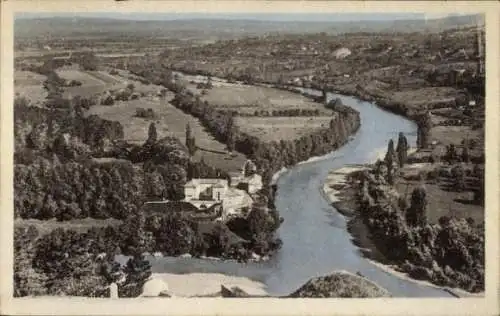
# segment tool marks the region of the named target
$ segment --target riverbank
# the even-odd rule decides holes
[[[392,264],[382,252],[378,249],[373,240],[370,232],[360,215],[355,211],[358,207],[357,192],[349,183],[348,178],[355,173],[369,168],[369,164],[355,166],[351,165],[330,171],[322,187],[322,192],[329,203],[333,205],[339,213],[347,217],[348,225],[348,230],[353,238],[353,242],[359,249],[367,261],[376,266],[385,272],[399,278],[419,285],[431,287],[445,291],[456,297],[483,297],[485,292],[472,293],[462,289],[439,286],[428,281],[415,279],[411,277],[400,269],[397,265]],[[377,159],[383,159],[385,153],[381,149],[374,151],[373,156]],[[414,149],[409,151],[409,155],[417,151]]]
[[[160,280],[166,283],[168,287],[168,293],[176,297],[210,296],[216,296],[221,290],[221,284],[227,288],[238,287],[250,295],[261,296],[266,296],[268,294],[263,283],[244,277],[233,276],[217,273],[190,273],[186,274],[164,273],[153,273],[152,278]]]
[[[405,273],[397,270],[397,267],[393,265],[387,264],[382,263],[371,259],[367,259],[370,263],[376,266],[380,269],[384,271],[401,279],[405,280],[421,285],[431,287],[445,291],[451,294],[455,297],[460,298],[475,297],[479,298],[485,296],[485,292],[473,293],[468,292],[464,290],[457,288],[440,287],[432,283],[427,281],[414,279],[410,277]]]

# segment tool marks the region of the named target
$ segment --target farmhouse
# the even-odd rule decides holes
[[[187,202],[199,209],[209,208],[216,204],[221,204],[225,214],[230,213],[234,213],[239,209],[246,207],[250,207],[253,201],[247,192],[254,192],[259,189],[259,176],[256,177],[246,178],[238,184],[245,185],[246,191],[235,187],[232,184],[230,188],[227,180],[219,179],[193,179],[184,186],[185,197],[184,202]]]
[[[227,193],[228,187],[228,181],[221,179],[193,179],[188,182],[184,185],[185,201],[201,200],[204,201],[222,201]]]
[[[256,173],[256,168],[254,164],[249,159],[244,165],[240,172],[229,172],[230,180],[230,186],[248,192],[249,194],[253,194],[261,190],[263,186],[262,181],[262,177]]]

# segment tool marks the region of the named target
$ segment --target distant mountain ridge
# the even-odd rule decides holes
[[[80,18],[64,17],[42,18],[28,18],[16,19],[14,23],[14,35],[19,38],[35,37],[88,36],[120,36],[175,37],[184,36],[205,37],[214,36],[218,37],[223,36],[239,37],[244,36],[258,36],[273,33],[315,33],[324,32],[333,34],[357,32],[403,32],[426,31],[440,31],[452,28],[484,25],[484,17],[480,15],[465,15],[423,20],[393,20],[331,21],[284,21],[238,20],[191,19],[175,20],[130,20],[95,17],[84,17]]]

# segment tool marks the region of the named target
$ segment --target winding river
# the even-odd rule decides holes
[[[415,146],[417,126],[409,120],[383,110],[372,103],[341,95],[329,94],[329,99],[339,97],[343,103],[359,111],[361,116],[361,126],[353,140],[338,150],[311,162],[300,164],[281,175],[277,182],[278,186],[276,205],[281,215],[285,219],[279,231],[284,246],[274,259],[273,271],[265,281],[271,293],[284,294],[300,286],[313,276],[323,275],[338,269],[361,273],[368,278],[390,291],[394,296],[411,297],[437,297],[450,296],[445,291],[399,278],[380,269],[364,258],[351,240],[351,236],[347,230],[347,220],[326,201],[322,194],[321,189],[329,171],[347,164],[357,164],[370,162],[376,159],[377,149],[386,148],[389,139],[393,138],[396,142],[399,132],[405,133],[411,146]]]
[[[356,98],[329,93],[328,98],[340,98],[344,104],[348,105],[359,111],[361,116],[361,127],[351,141],[338,150],[326,155],[298,165],[282,173],[277,181],[278,187],[275,204],[284,221],[278,232],[284,246],[268,262],[248,263],[244,264],[231,261],[206,260],[188,258],[149,258],[154,272],[186,273],[197,272],[218,273],[247,277],[264,283],[270,295],[283,295],[291,293],[313,277],[328,274],[335,270],[345,270],[354,273],[358,272],[390,291],[395,297],[451,297],[449,293],[437,288],[419,284],[388,273],[371,263],[362,256],[358,248],[353,244],[351,235],[347,230],[347,219],[325,200],[321,189],[329,171],[347,164],[360,164],[375,160],[376,151],[387,146],[388,140],[392,137],[396,142],[399,131],[405,133],[410,144],[414,146],[416,139],[416,125],[409,120],[383,110],[372,103],[358,100]],[[307,90],[311,95],[319,91]]]

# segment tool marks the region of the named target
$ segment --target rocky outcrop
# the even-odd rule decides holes
[[[313,278],[287,297],[294,298],[363,298],[386,297],[390,297],[389,292],[372,282],[361,276],[342,271],[338,271],[326,276]]]
[[[163,280],[156,278],[152,278],[146,282],[143,286],[143,290],[141,295],[139,296],[143,297],[147,297],[170,296],[169,294],[169,290],[168,286]]]
[[[221,296],[224,297],[240,297],[240,298],[245,297],[249,297],[252,296],[237,286],[229,288],[224,286],[225,285],[221,285]]]

